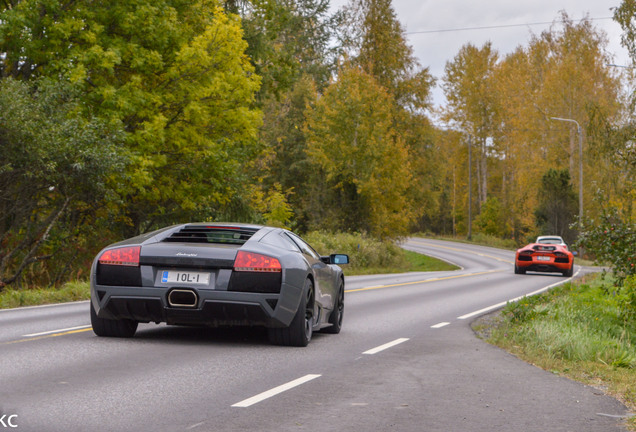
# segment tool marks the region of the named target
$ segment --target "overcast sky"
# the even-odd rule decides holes
[[[421,65],[430,68],[430,72],[438,79],[442,77],[446,62],[452,60],[463,45],[469,42],[479,47],[489,40],[502,57],[520,45],[527,47],[531,34],[539,34],[544,30],[549,29],[551,23],[560,16],[560,11],[566,11],[570,18],[576,22],[587,16],[593,19],[593,25],[605,32],[609,40],[608,51],[614,55],[614,63],[624,65],[629,64],[629,58],[625,50],[620,44],[621,28],[611,18],[613,12],[610,8],[620,6],[620,0],[479,0],[475,1],[463,0],[393,0],[393,7],[406,32],[407,39]],[[435,104],[444,102],[440,86],[434,92]],[[347,3],[347,0],[331,0],[332,8],[337,8]],[[492,27],[485,29],[474,29],[476,27]],[[475,30],[457,30],[470,28]]]

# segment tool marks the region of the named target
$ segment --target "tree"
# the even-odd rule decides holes
[[[538,193],[539,197],[539,206],[535,212],[538,227],[541,234],[551,234],[558,235],[564,238],[567,243],[574,242],[574,234],[570,227],[575,220],[578,207],[578,200],[576,194],[570,181],[570,175],[567,169],[559,170],[549,169],[542,178],[541,186]]]
[[[263,79],[258,95],[259,102],[265,103],[271,98],[277,99],[289,91],[303,75],[310,75],[321,88],[328,83],[334,64],[331,52],[330,42],[334,19],[329,13],[329,0],[245,0],[226,4],[226,8],[241,15],[244,37],[248,44],[246,52],[255,68],[256,73]]]
[[[608,294],[617,295],[621,315],[627,320],[636,321],[636,227],[632,215],[610,204],[606,203],[603,196],[597,197],[601,201],[602,211],[598,219],[586,218],[578,243],[581,246],[599,262],[610,267],[616,281],[616,288],[609,291]]]
[[[391,93],[401,107],[417,111],[429,107],[430,90],[434,81],[427,68],[421,69],[410,47],[404,37],[404,30],[396,15],[390,0],[352,0],[344,10],[346,24],[341,35],[347,58],[354,64],[358,65],[367,73],[375,78],[377,82]]]
[[[460,128],[473,137],[476,144],[477,175],[478,193],[478,201],[480,205],[485,202],[488,194],[488,173],[489,159],[492,154],[491,139],[495,133],[495,124],[494,119],[497,107],[493,87],[493,75],[498,57],[497,52],[492,49],[492,45],[489,41],[481,49],[469,44],[463,46],[453,60],[446,64],[443,88],[448,102],[446,109],[445,118],[450,121],[457,123]]]
[[[507,236],[509,229],[506,225],[506,220],[503,208],[500,201],[495,197],[490,196],[483,205],[481,212],[475,219],[475,226],[478,232],[488,235],[502,238]]]
[[[290,204],[295,210],[294,222],[296,227],[302,231],[307,230],[309,221],[312,217],[308,214],[312,199],[313,184],[322,182],[323,179],[316,175],[311,159],[307,152],[307,136],[304,129],[307,106],[314,104],[318,95],[316,85],[310,75],[305,75],[295,83],[294,87],[279,100],[271,97],[264,106],[264,124],[261,130],[261,138],[267,146],[268,152],[261,169],[264,173],[263,188],[270,189],[277,184],[281,186],[281,193],[285,194]]]
[[[622,45],[628,50],[629,54],[633,61],[636,60],[636,22],[634,22],[634,16],[636,16],[636,0],[622,0],[622,1],[619,7],[614,9],[614,14],[613,19],[620,25],[624,32],[621,38]]]
[[[108,177],[122,173],[126,159],[122,158],[123,130],[98,118],[85,118],[74,115],[81,106],[76,87],[67,83],[41,79],[32,85],[10,79],[5,79],[0,82],[0,292],[4,285],[22,282],[23,273],[35,264],[46,267],[41,272],[51,271],[61,277],[57,271],[65,267],[65,260],[73,260],[82,242],[73,238],[73,233],[81,229],[81,224],[95,221],[98,213],[112,196],[112,190],[108,185]],[[57,264],[46,265],[49,260]],[[50,276],[54,280],[59,276]]]
[[[343,9],[343,25],[339,36],[342,43],[342,59],[343,69],[358,68],[373,78],[389,95],[391,121],[394,129],[408,152],[413,179],[405,192],[407,201],[415,203],[416,217],[420,224],[433,217],[441,191],[439,177],[435,174],[439,166],[437,149],[434,144],[434,129],[426,114],[430,107],[430,95],[434,80],[428,69],[420,66],[405,38],[403,27],[397,19],[390,0],[353,0]]]
[[[619,102],[619,82],[606,66],[610,61],[604,49],[607,42],[603,32],[595,29],[587,18],[575,23],[563,12],[549,30],[531,37],[529,43],[500,59],[487,43],[481,49],[467,44],[446,67],[443,86],[449,103],[444,112],[446,120],[457,129],[472,136],[477,145],[473,147],[478,187],[476,195],[482,204],[487,197],[493,196],[501,202],[506,224],[510,229],[506,235],[522,240],[534,230],[534,212],[539,204],[535,192],[546,169],[567,169],[571,172],[579,172],[578,139],[576,129],[550,119],[556,117],[575,119],[582,125],[586,137],[584,141],[584,187],[586,196],[594,185],[625,183],[626,171],[616,171],[610,150],[602,158],[593,148],[629,148],[629,143],[620,144],[607,133],[599,134],[598,124],[617,126],[624,118]],[[597,212],[591,201],[584,198],[586,212]],[[457,157],[467,157],[461,152],[456,152]],[[573,179],[576,187],[579,180],[578,175]]]
[[[413,209],[406,193],[411,179],[407,149],[393,128],[390,95],[370,76],[357,68],[348,68],[340,72],[338,81],[331,85],[308,111],[306,131],[308,139],[308,154],[314,158],[317,166],[325,175],[325,182],[317,187],[318,203],[313,208],[318,211],[312,222],[315,228],[339,228],[348,231],[367,232],[375,236],[391,238],[406,234],[412,221]],[[326,208],[330,211],[326,214],[317,213]]]
[[[498,108],[496,112],[495,123],[499,125],[492,138],[497,148],[496,158],[491,159],[492,165],[491,192],[496,191],[502,205],[503,216],[510,231],[505,233],[506,237],[524,240],[530,233],[535,234],[535,219],[532,211],[538,204],[536,191],[538,181],[544,173],[545,167],[543,147],[549,140],[549,135],[545,127],[540,127],[547,122],[541,111],[537,109],[533,101],[540,86],[540,78],[532,66],[529,50],[519,46],[513,53],[507,55],[497,66],[494,72],[493,79]]]
[[[0,52],[4,53],[0,74],[24,79],[40,76],[59,76],[81,88],[80,114],[85,117],[94,115],[123,124],[125,130],[126,154],[130,161],[125,175],[115,180],[120,200],[112,203],[116,222],[124,236],[139,233],[152,227],[186,219],[208,219],[227,213],[230,201],[241,194],[245,184],[246,174],[243,169],[258,153],[256,134],[261,114],[254,106],[254,96],[259,86],[259,80],[245,53],[246,47],[237,15],[226,14],[215,0],[184,1],[180,0],[91,1],[85,0],[63,3],[50,0],[22,0],[13,7],[4,9],[0,18]]]

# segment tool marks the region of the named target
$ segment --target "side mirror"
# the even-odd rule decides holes
[[[348,255],[344,254],[331,254],[330,256],[326,257],[321,257],[321,260],[327,264],[337,264],[335,265],[347,264],[349,263],[349,259]]]
[[[345,254],[333,254],[332,256],[331,254],[331,259],[334,264],[349,264],[349,256]]]

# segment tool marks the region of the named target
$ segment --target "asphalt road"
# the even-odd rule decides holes
[[[469,325],[474,318],[497,308],[507,301],[567,281],[559,275],[539,274],[513,275],[512,252],[463,244],[413,239],[403,246],[453,262],[462,267],[460,271],[347,277],[344,325],[340,335],[315,334],[308,348],[290,348],[269,345],[264,331],[252,329],[215,330],[142,324],[133,339],[98,338],[89,330],[89,302],[0,311],[0,420],[0,430],[45,432],[106,431],[220,431],[544,431],[622,431],[621,418],[627,414],[625,406],[599,391],[533,367],[475,337]]]

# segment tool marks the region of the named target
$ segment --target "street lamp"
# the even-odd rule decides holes
[[[472,137],[470,134],[468,137],[468,173],[469,177],[468,182],[468,229],[467,240],[472,241],[472,141]]]
[[[577,127],[577,131],[579,138],[579,234],[582,230],[583,224],[583,149],[583,141],[582,130],[579,123],[575,120],[571,119],[555,117],[551,117],[552,120],[574,123]],[[579,257],[582,257],[582,249],[583,248],[579,247]]]

